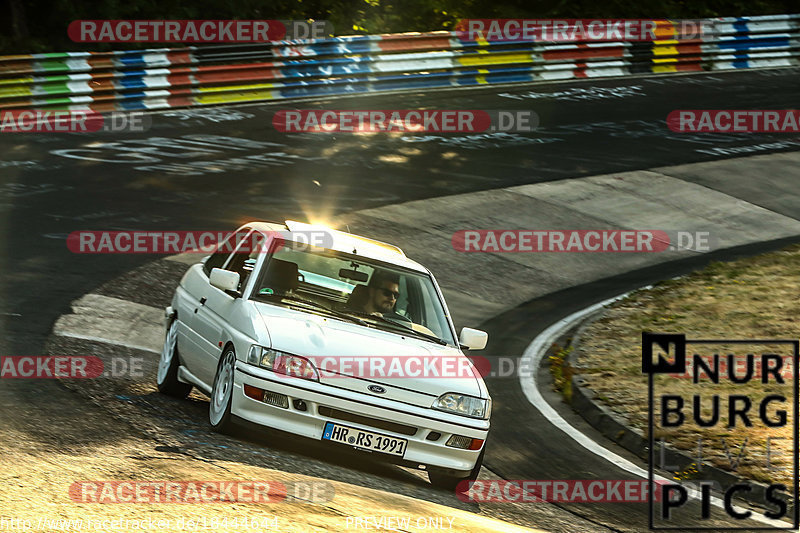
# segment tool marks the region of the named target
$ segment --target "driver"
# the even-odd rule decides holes
[[[385,313],[389,313],[394,315],[393,310],[399,296],[399,275],[383,271],[376,271],[373,275],[368,285],[368,294],[363,308],[365,313],[381,316]]]

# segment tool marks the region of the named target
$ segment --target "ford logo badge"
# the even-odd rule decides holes
[[[382,394],[386,392],[386,389],[380,386],[376,385],[371,385],[367,387],[369,391],[379,394]]]

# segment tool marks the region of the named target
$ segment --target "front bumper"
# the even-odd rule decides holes
[[[481,450],[460,449],[444,445],[453,434],[486,441],[490,424],[488,420],[478,420],[411,405],[353,391],[339,389],[315,382],[286,377],[237,360],[232,401],[232,414],[250,422],[321,441],[324,426],[327,421],[408,440],[408,446],[402,458],[377,452],[372,453],[373,458],[417,468],[435,467],[455,475],[468,473],[475,465]],[[245,396],[243,388],[245,384],[288,397],[288,408],[278,407]],[[386,428],[393,424],[417,429],[412,435]],[[347,420],[321,414],[320,409],[326,413],[343,412],[354,415]],[[295,408],[294,400],[303,400],[306,408],[302,410]],[[434,440],[428,440],[432,433],[441,434]],[[370,425],[373,418],[376,425]]]

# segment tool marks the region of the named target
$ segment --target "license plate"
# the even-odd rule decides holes
[[[407,440],[384,435],[337,424],[330,422],[326,422],[323,433],[322,439],[350,445],[359,448],[376,452],[399,456],[403,456],[407,446]]]

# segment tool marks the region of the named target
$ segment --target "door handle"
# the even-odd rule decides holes
[[[207,298],[205,297],[201,297],[203,298],[200,298],[199,302],[201,306],[205,304],[207,300]]]

